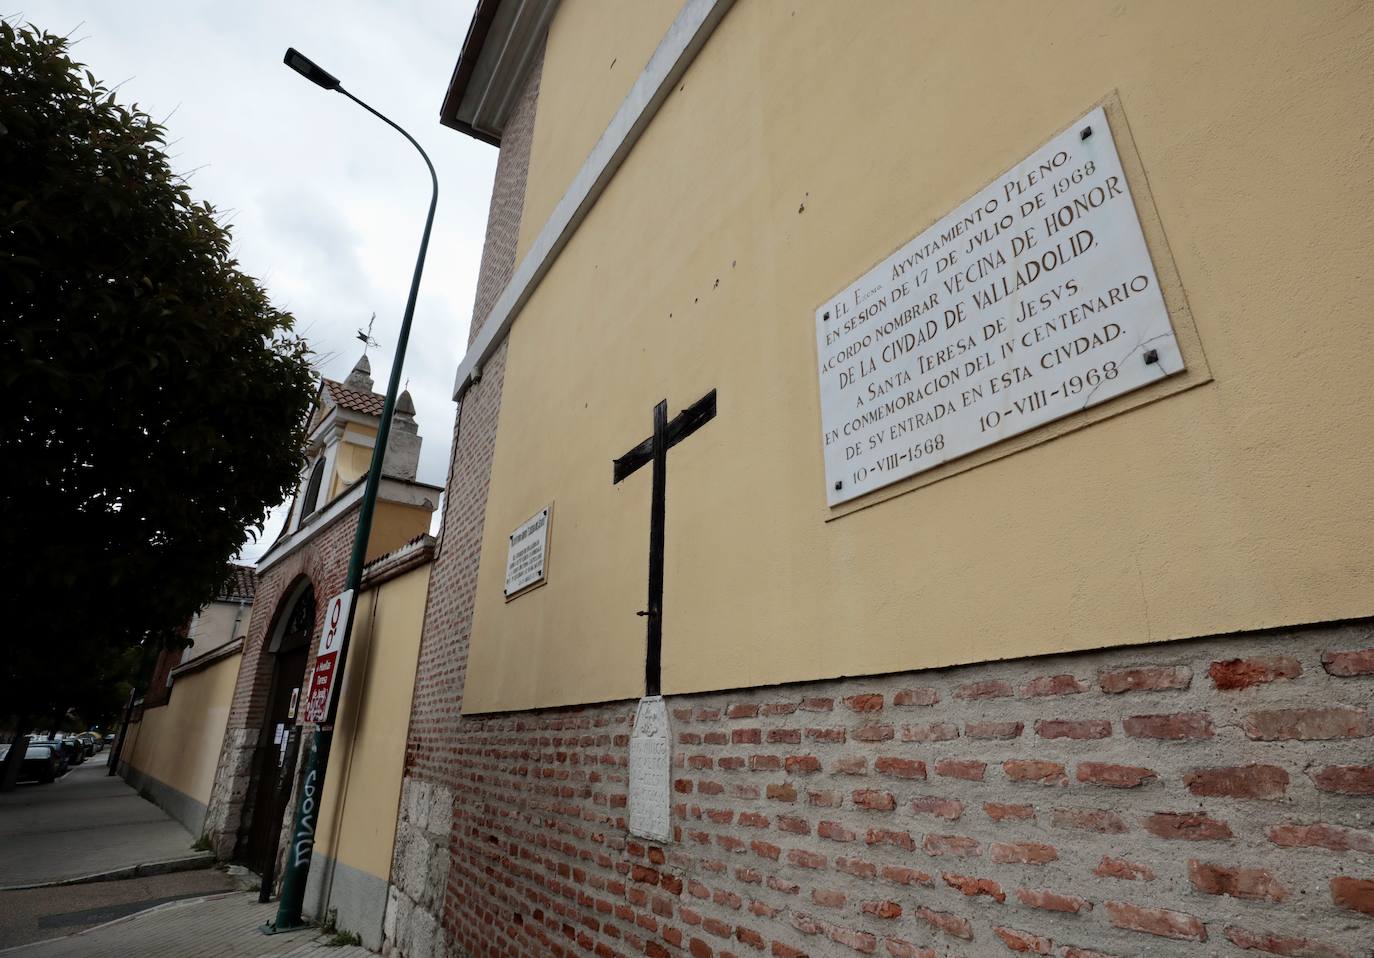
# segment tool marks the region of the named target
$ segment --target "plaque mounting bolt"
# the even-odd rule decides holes
[[[842,480],[834,482],[834,489],[837,491],[841,490],[843,486],[843,481]]]
[[[1144,362],[1148,365],[1157,364],[1159,361],[1159,357],[1158,350],[1154,349],[1149,349],[1144,354]]]
[[[828,321],[830,318],[831,313],[827,311],[823,315],[823,321]]]
[[[1080,140],[1086,140],[1092,136],[1093,131],[1091,126],[1085,126],[1080,132]]]

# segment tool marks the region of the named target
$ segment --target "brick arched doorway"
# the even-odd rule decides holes
[[[314,632],[315,595],[312,583],[303,577],[289,590],[265,644],[264,656],[270,659],[270,678],[264,715],[253,757],[250,802],[245,809],[242,860],[261,875],[269,873],[268,865],[276,855],[289,787],[283,788],[283,762],[287,757],[284,735],[296,723],[305,668]]]

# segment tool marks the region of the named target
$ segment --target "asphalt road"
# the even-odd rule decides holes
[[[70,935],[166,902],[233,890],[237,884],[218,868],[115,881],[4,892],[0,892],[0,949]]]
[[[259,904],[254,893],[229,893],[161,905],[80,934],[26,946],[5,954],[11,958],[376,958],[360,946],[335,946],[330,936],[314,928],[269,936],[261,934],[258,927],[275,915],[276,903]]]

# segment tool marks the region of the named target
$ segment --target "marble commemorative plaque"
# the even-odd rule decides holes
[[[507,600],[545,582],[547,569],[547,549],[551,509],[549,505],[520,525],[509,537],[505,587],[505,596]]]
[[[835,506],[980,449],[1181,372],[1184,365],[1106,116],[1099,106],[823,303],[815,313],[827,503]]]
[[[634,728],[630,739],[628,804],[629,810],[629,831],[636,836],[666,842],[672,839],[670,819],[670,733],[665,703],[661,696],[649,696],[641,699],[637,707]]]

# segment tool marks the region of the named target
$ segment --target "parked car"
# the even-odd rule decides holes
[[[35,781],[41,783],[52,783],[60,773],[62,764],[56,750],[52,746],[31,744],[27,747],[18,776],[17,781]],[[11,745],[0,745],[0,761],[4,760],[10,749]]]
[[[81,743],[86,757],[93,757],[97,750],[97,744],[98,740],[97,736],[89,732],[81,732],[71,737]]]
[[[84,746],[77,739],[61,735],[50,740],[63,750],[71,766],[83,764],[86,758]]]
[[[51,748],[58,757],[60,766],[59,775],[64,774],[72,766],[85,760],[78,745],[74,742],[69,740],[47,739],[31,739],[30,745],[46,746]]]

